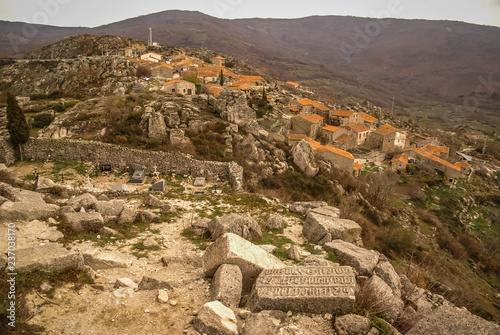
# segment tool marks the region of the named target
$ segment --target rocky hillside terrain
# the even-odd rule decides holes
[[[472,177],[449,186],[438,173],[421,171],[403,177],[391,172],[383,163],[367,165],[358,178],[337,169],[330,162],[311,160],[305,149],[285,143],[280,134],[289,128],[288,102],[302,98],[321,99],[309,87],[294,88],[226,54],[235,74],[263,75],[271,103],[226,87],[217,98],[206,94],[184,96],[162,92],[164,80],[137,75],[139,65],[118,55],[99,56],[99,48],[81,50],[74,47],[83,40],[100,41],[100,37],[86,36],[67,39],[31,54],[32,59],[3,63],[0,89],[13,91],[31,126],[31,136],[46,141],[89,143],[105,142],[152,156],[157,152],[181,152],[201,161],[232,162],[242,167],[242,192],[230,189],[233,181],[201,171],[163,171],[156,177],[150,168],[145,183],[116,192],[110,188],[130,180],[130,168],[103,174],[95,163],[69,162],[50,158],[0,166],[0,216],[5,232],[14,221],[17,229],[20,300],[19,323],[27,333],[73,332],[138,334],[145,331],[194,334],[423,334],[435,332],[447,334],[498,334],[499,310],[499,163],[494,140],[488,142],[486,154],[480,153],[483,145],[466,137],[474,128],[465,124],[455,133],[431,130],[392,116],[388,111],[369,102],[327,105],[331,107],[365,112],[406,131],[437,137],[449,146],[466,150],[474,157]],[[183,52],[201,59],[220,54],[213,51],[166,47],[157,50],[169,54]],[[376,153],[364,148],[352,151],[360,160],[383,161]],[[0,102],[0,126],[6,135],[5,104],[3,96]],[[204,175],[207,184],[195,188],[192,178]],[[165,190],[153,191],[153,182],[164,181]],[[313,178],[306,175],[307,167],[318,172]],[[31,141],[27,153],[37,151]]]

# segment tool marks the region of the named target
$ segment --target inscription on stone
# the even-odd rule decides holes
[[[296,268],[289,268],[269,270],[264,270],[259,276],[252,291],[247,307],[254,311],[273,309],[292,310],[314,313],[323,313],[344,314],[349,312],[353,309],[355,300],[354,293],[356,283],[354,273],[351,267],[300,267]]]

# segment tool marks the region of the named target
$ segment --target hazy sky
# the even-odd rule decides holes
[[[0,20],[29,22],[60,26],[80,26],[93,27],[130,18],[172,9],[195,10],[214,16],[222,18],[249,18],[256,17],[269,18],[294,18],[315,15],[347,15],[365,17],[390,17],[414,19],[449,20],[488,25],[500,26],[500,0],[350,0],[305,0],[195,0],[189,1],[153,0],[133,1],[125,0],[0,0]]]

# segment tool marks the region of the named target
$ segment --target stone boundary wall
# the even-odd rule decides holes
[[[197,160],[189,155],[178,153],[132,149],[102,142],[61,139],[31,138],[23,147],[23,153],[25,158],[37,160],[44,160],[48,158],[55,160],[89,162],[96,165],[109,164],[115,169],[133,168],[135,164],[145,165],[148,172],[152,172],[155,165],[159,172],[201,175],[219,175],[230,182],[234,191],[242,191],[243,168],[233,161],[229,163]],[[15,153],[11,144],[7,138],[0,138],[0,162],[9,165],[15,162]]]

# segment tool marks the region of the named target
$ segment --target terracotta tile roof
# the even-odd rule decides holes
[[[424,150],[420,148],[414,148],[416,149],[411,149],[411,150],[420,155],[424,157],[434,161],[457,171],[461,171],[460,167],[457,166],[449,162],[434,155],[428,151]]]
[[[408,160],[409,160],[408,156],[406,154],[402,154],[400,157],[392,159],[391,161],[392,163],[399,162],[406,164],[408,164]]]
[[[148,60],[138,59],[131,59],[129,61],[131,62],[140,63],[153,64],[151,63],[157,64],[153,62]]]
[[[169,64],[160,64],[162,65],[158,65],[151,68],[153,70],[155,70],[163,67],[173,70],[173,67],[168,65]]]
[[[336,110],[335,110],[332,115],[333,116],[338,116],[349,117],[356,112],[352,111]]]
[[[299,112],[299,109],[297,108],[290,108],[290,111],[297,112]]]
[[[177,63],[176,62],[176,66],[181,66],[186,65],[192,63],[197,60],[199,59],[193,58],[188,58],[190,59],[186,59],[181,61]]]
[[[457,162],[454,164],[458,167],[462,169],[466,169],[471,167],[471,165],[467,163],[463,162]]]
[[[331,110],[327,107],[319,103],[306,98],[298,101],[296,102],[304,106],[308,106],[311,105],[316,108],[322,111],[327,111]]]
[[[432,154],[438,156],[442,153],[448,153],[449,155],[450,148],[446,147],[428,144],[421,148],[421,149],[431,153]]]
[[[298,83],[289,81],[290,82],[285,83],[292,86],[299,86],[299,84]]]
[[[378,119],[364,112],[359,112],[357,113],[363,117],[365,122],[369,123],[373,123],[378,121]]]
[[[377,130],[373,132],[375,133],[384,136],[386,136],[393,133],[397,131],[397,129],[392,126],[388,124],[386,124],[382,126]]]
[[[249,83],[243,82],[239,81],[241,82],[236,82],[230,83],[230,87],[234,89],[238,89],[243,91],[247,91],[251,90],[251,87]]]
[[[415,137],[423,140],[427,140],[430,138],[417,134],[415,134]]]
[[[316,124],[323,120],[324,120],[324,118],[316,114],[311,114],[309,115],[300,115],[293,117],[296,118],[301,118],[310,122]]]
[[[307,137],[306,136],[305,141],[307,141],[313,149],[314,150],[319,149],[323,147],[320,143],[311,139]]]
[[[358,133],[362,132],[371,131],[369,130],[371,129],[363,124],[359,123],[356,123],[352,124],[346,125],[347,128],[349,128]]]
[[[348,152],[340,149],[332,145],[325,145],[327,146],[323,146],[315,151],[317,153],[322,153],[328,151],[337,155],[341,156],[354,160],[354,158],[351,153]]]
[[[178,55],[173,55],[168,58],[172,59],[170,60],[176,62],[186,59],[187,59],[191,57],[184,54],[176,54]]]
[[[342,128],[330,125],[328,125],[322,128],[322,129],[326,131],[333,132],[335,132],[341,129],[342,129]]]
[[[341,144],[345,144],[349,142],[353,139],[353,136],[345,134],[343,135],[342,135],[335,140],[335,142]]]
[[[182,82],[186,81],[185,80],[179,79],[175,79],[170,81],[169,81],[164,84],[164,86],[166,86]]]
[[[359,171],[363,169],[363,165],[356,163],[354,163],[354,165],[353,170],[355,171]]]
[[[238,76],[237,79],[241,80],[239,81],[249,82],[249,83],[253,82],[264,81],[264,79],[260,76],[245,76],[241,75],[243,76]]]
[[[224,60],[225,60],[225,58],[221,56],[214,57],[217,59]]]
[[[217,84],[208,84],[204,86],[207,87],[210,93],[211,94],[216,98],[218,97],[221,92],[222,92],[224,88],[221,86]]]

